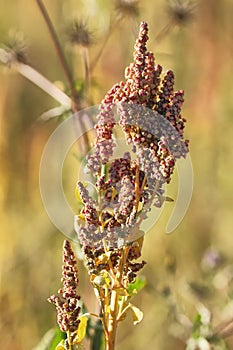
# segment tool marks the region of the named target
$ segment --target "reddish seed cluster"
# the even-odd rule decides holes
[[[97,140],[95,146],[95,154],[87,156],[88,163],[90,170],[96,174],[99,174],[101,169],[101,165],[107,163],[109,159],[112,155],[114,146],[115,145],[112,138],[113,130],[115,123],[115,119],[113,109],[113,97],[118,87],[116,84],[107,94],[101,104],[100,108],[100,112],[98,116],[98,122],[96,126],[95,126],[97,134]]]
[[[79,305],[80,296],[77,294],[78,278],[77,263],[69,241],[65,240],[63,248],[63,267],[62,278],[63,288],[59,289],[58,292],[60,296],[53,295],[47,300],[56,306],[57,312],[57,321],[61,331],[73,333],[73,332],[77,331],[80,321],[78,317],[80,313],[81,309]]]
[[[162,66],[155,65],[154,54],[147,50],[148,32],[147,23],[141,22],[139,34],[135,44],[133,56],[134,60],[125,71],[125,80],[113,86],[106,95],[101,104],[96,127],[97,136],[93,154],[88,157],[88,166],[90,170],[96,177],[96,184],[98,203],[92,200],[86,189],[79,183],[79,189],[84,205],[82,212],[84,218],[77,229],[79,238],[90,264],[95,265],[92,255],[97,251],[103,250],[103,240],[109,251],[115,251],[122,243],[127,244],[131,241],[132,233],[138,230],[142,219],[146,218],[153,204],[159,208],[164,200],[164,185],[170,182],[175,166],[176,160],[188,154],[188,141],[183,138],[185,120],[181,115],[181,108],[184,100],[182,91],[174,91],[174,73],[169,69],[162,78]],[[114,147],[113,131],[116,124],[120,125],[125,135],[126,141],[131,147],[135,154],[131,160],[130,152],[117,159],[111,159]],[[142,267],[144,263],[134,263],[129,259],[125,274],[131,276],[128,280],[133,280],[136,270]],[[104,268],[101,263],[99,267]]]
[[[103,247],[96,249],[93,251],[92,247],[86,246],[84,250],[85,255],[87,260],[87,264],[90,275],[98,275],[101,271],[105,270],[106,271],[110,271],[110,266],[109,262],[111,262],[111,266],[114,270],[118,270],[121,259],[121,250],[111,249],[109,250],[109,261],[103,259],[105,255],[105,251]],[[137,273],[145,266],[146,262],[144,261],[138,262],[134,262],[134,260],[138,259],[141,255],[140,251],[135,252],[135,248],[131,247],[128,254],[124,267],[124,273],[123,282],[127,285],[135,280]]]
[[[112,139],[113,128],[116,122],[113,111],[114,105],[118,106],[117,111],[120,116],[120,124],[125,133],[127,141],[135,146],[140,147],[148,147],[154,150],[154,157],[160,161],[161,157],[157,155],[158,143],[162,135],[168,139],[167,154],[175,159],[186,156],[188,149],[188,141],[183,139],[183,135],[185,120],[181,115],[181,108],[183,101],[183,91],[178,91],[174,92],[174,74],[170,69],[166,73],[161,81],[162,66],[155,64],[153,53],[148,51],[146,46],[148,39],[148,25],[143,21],[140,26],[139,35],[135,45],[134,60],[126,69],[125,74],[126,81],[115,85],[107,94],[101,104],[99,116],[98,116],[96,148],[95,153],[89,157],[88,161],[90,170],[96,173],[100,172],[101,164],[106,164],[109,160],[113,152],[114,143]],[[166,182],[170,182],[170,177],[174,169],[169,159],[166,165],[167,170],[170,165],[170,171],[166,171]],[[163,125],[158,136],[157,130],[161,120]],[[164,157],[161,162],[164,163]],[[137,148],[133,149],[137,152]]]

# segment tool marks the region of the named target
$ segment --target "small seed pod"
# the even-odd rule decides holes
[[[101,287],[105,285],[106,283],[105,278],[102,276],[96,276],[93,281],[93,282],[95,285],[100,287],[101,285]]]

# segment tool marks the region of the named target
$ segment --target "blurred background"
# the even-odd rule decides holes
[[[165,234],[166,223],[174,203],[166,204],[162,218],[146,235],[142,258],[148,262],[142,273],[147,278],[147,285],[134,302],[144,311],[144,321],[134,328],[130,319],[126,320],[126,325],[119,328],[117,349],[185,349],[185,342],[191,335],[190,324],[194,321],[201,304],[210,310],[213,327],[233,318],[233,150],[231,143],[233,136],[233,26],[232,22],[233,4],[231,0],[216,1],[212,0],[186,1],[145,0],[136,2],[100,0],[45,0],[45,4],[55,27],[84,106],[98,104],[111,86],[124,79],[124,69],[132,60],[133,47],[140,21],[148,21],[150,42],[147,47],[154,52],[156,60],[165,69],[172,69],[176,77],[176,89],[185,89],[185,101],[183,113],[187,120],[185,135],[190,141],[190,152],[195,177],[192,201],[187,213],[179,227],[170,235]],[[46,299],[60,287],[63,235],[57,231],[47,216],[41,200],[39,186],[39,169],[42,152],[50,135],[63,119],[58,116],[44,122],[40,116],[60,104],[19,73],[19,64],[27,63],[69,94],[69,87],[47,28],[36,1],[18,0],[10,1],[0,0],[0,35],[1,49],[0,84],[0,231],[0,349],[26,350],[35,348],[44,334],[57,323],[55,310]],[[77,157],[70,157],[64,176],[64,187],[71,202],[75,203],[74,194],[78,164]],[[86,271],[80,261],[80,293],[92,311],[97,309]],[[70,29],[70,24],[74,19],[84,26],[90,36],[80,44],[80,39]],[[176,176],[168,191],[173,196],[176,192]],[[233,337],[226,340],[230,350],[233,346]]]

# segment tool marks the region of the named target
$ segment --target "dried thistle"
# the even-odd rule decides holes
[[[70,110],[71,108],[72,102],[69,96],[68,96],[53,83],[33,67],[29,63],[27,52],[27,46],[24,39],[23,35],[20,33],[10,32],[8,41],[3,46],[0,50],[0,62],[12,69],[14,69],[20,74],[40,88],[50,96],[60,103],[62,105],[61,110],[62,111]]]
[[[10,67],[15,64],[18,63],[22,63],[26,64],[28,60],[27,53],[27,47],[24,39],[20,33],[16,33],[12,34],[11,32],[8,42],[4,45],[4,49],[1,49],[0,54],[0,61]]]
[[[191,0],[169,0],[167,6],[167,12],[169,17],[168,22],[160,31],[156,36],[155,39],[158,42],[165,38],[175,26],[179,26],[179,27],[183,26],[193,19],[194,15],[194,10],[196,6],[195,2]]]
[[[81,20],[80,20],[75,19],[67,29],[67,35],[69,42],[73,45],[75,45],[83,47],[90,47],[93,43],[93,34],[88,27],[87,23]]]
[[[194,9],[196,5],[194,1],[188,0],[170,0],[168,6],[168,13],[172,21],[176,24],[181,25],[185,24],[194,18]]]

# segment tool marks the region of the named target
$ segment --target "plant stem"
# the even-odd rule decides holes
[[[100,58],[101,57],[105,47],[108,41],[109,37],[109,35],[107,35],[106,36],[102,45],[95,58],[91,63],[91,67],[90,68],[91,72],[93,72]],[[109,34],[109,32],[107,33]]]
[[[52,22],[46,9],[46,8],[41,0],[36,0],[36,1],[41,12],[47,25],[49,31],[57,53],[59,59],[70,88],[72,101],[72,107],[73,112],[78,112],[81,108],[80,96],[77,92],[73,78],[65,57],[64,52],[61,45],[59,40]],[[90,148],[88,136],[85,132],[85,125],[81,116],[78,121],[79,126],[82,132],[82,136],[79,139],[80,150],[83,146],[84,150],[83,153],[85,154]]]
[[[96,66],[103,53],[103,52],[110,37],[113,32],[117,27],[117,24],[121,21],[111,18],[110,21],[109,27],[106,35],[105,36],[104,40],[101,47],[98,52],[96,56],[92,62],[91,61],[90,68],[90,72],[92,73]]]
[[[119,311],[120,313],[119,306],[119,298],[118,289],[114,289],[114,286],[110,294],[109,313],[109,314],[107,322],[107,332],[105,332],[106,346],[106,350],[114,350],[115,348],[116,334],[117,330]],[[124,270],[124,267],[128,256],[129,248],[130,247],[124,247],[122,250],[121,261],[120,259],[119,269],[116,275],[115,286],[115,288],[119,288],[119,286],[122,286],[122,282]]]
[[[160,31],[156,36],[154,40],[157,43],[161,42],[169,33],[172,28],[174,24],[173,21],[169,21]]]
[[[72,348],[72,344],[71,335],[69,331],[67,332],[68,346],[69,346],[68,350],[72,350],[73,346]]]
[[[68,108],[71,108],[71,99],[62,91],[40,73],[32,67],[30,65],[22,63],[18,63],[14,65],[14,67],[20,74],[32,82],[39,87],[49,95],[55,99],[57,101]]]
[[[79,97],[75,88],[75,85],[73,80],[72,75],[68,66],[63,50],[59,40],[52,22],[44,5],[42,1],[43,0],[36,0],[37,3],[46,23],[51,36],[59,59],[65,75],[67,79],[70,89],[74,105],[73,107],[74,111],[78,111],[80,109],[79,105],[80,101],[79,102]]]
[[[106,350],[114,350],[115,348],[116,332],[117,328],[117,324],[118,304],[118,295],[117,291],[113,289],[111,293],[110,310],[108,321],[108,327],[106,337]]]
[[[89,55],[88,48],[86,47],[82,47],[81,50],[81,54],[83,62],[84,72],[84,84],[85,82],[84,88],[84,92],[87,102],[90,100],[90,96],[88,99],[89,92],[90,80],[90,70]]]

